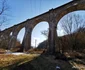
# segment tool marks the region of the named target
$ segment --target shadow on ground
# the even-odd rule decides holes
[[[68,61],[69,60],[62,59],[58,59],[53,56],[49,55],[41,55],[39,56],[36,58],[35,58],[32,60],[23,64],[13,67],[14,66],[9,66],[12,68],[9,70],[57,70],[56,67],[57,66],[58,66],[62,69],[59,70],[79,70],[74,68],[73,67]]]

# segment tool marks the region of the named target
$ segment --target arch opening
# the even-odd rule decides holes
[[[11,31],[10,36],[12,36],[13,31],[12,33]]]
[[[79,10],[79,11],[74,11],[74,12],[71,12],[65,15],[60,19],[60,21],[58,22],[58,24],[57,24],[57,34],[58,34],[58,36],[68,35],[68,34],[74,33],[75,31],[77,31],[77,29],[79,29],[80,27],[82,28],[83,27],[84,28],[85,27],[85,24],[84,24],[85,23],[84,18],[85,18],[85,11]],[[68,23],[70,23],[68,24]],[[69,25],[69,24],[71,24]]]
[[[85,51],[82,49],[85,49],[84,47],[85,45],[85,19],[84,21],[85,15],[85,11],[80,10],[78,11],[71,12],[62,17],[57,25],[57,29],[58,39],[58,43],[57,41],[58,48],[57,48],[60,52],[64,53],[62,52],[67,52],[70,51],[68,52],[72,51],[70,52],[75,51]]]
[[[17,36],[17,40],[16,38],[17,42],[16,40],[16,45],[14,50],[16,51],[20,51],[20,52],[24,50],[22,49],[21,51],[23,39],[25,34],[25,28],[26,27],[22,28],[19,32]],[[16,50],[16,48],[17,48],[17,49]]]
[[[32,32],[31,42],[31,46],[34,48],[42,48],[43,49],[44,45],[45,47],[44,42],[47,41],[48,37],[47,35],[46,37],[46,32],[47,32],[49,27],[48,22],[44,22],[46,21],[42,22],[41,22],[37,24],[34,28]]]

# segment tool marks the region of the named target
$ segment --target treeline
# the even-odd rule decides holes
[[[85,28],[81,28],[77,30],[78,31],[72,34],[66,35],[62,37],[59,37],[56,43],[58,47],[55,49],[57,49],[62,52],[69,51],[82,51],[83,52],[85,48]]]

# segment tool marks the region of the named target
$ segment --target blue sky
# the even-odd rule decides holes
[[[10,20],[8,25],[7,25],[3,28],[1,29],[7,28],[14,25],[26,20],[27,19],[29,19],[43,13],[50,10],[50,9],[55,8],[64,4],[72,0],[59,0],[61,1],[55,0],[7,0],[8,6],[9,4],[9,8],[8,15],[10,16]]]
[[[10,8],[11,9],[7,12],[8,14],[9,16],[10,14],[10,21],[6,23],[7,25],[1,27],[2,31],[4,29],[12,26],[19,23],[31,18],[43,13],[50,10],[50,9],[55,8],[62,5],[71,1],[72,0],[8,0],[7,2]],[[32,45],[34,45],[35,39],[37,39],[37,43],[42,42],[42,41],[46,39],[45,38],[43,35],[42,36],[40,32],[43,30],[46,30],[48,27],[48,23],[44,22],[40,22],[42,23],[39,23],[39,25],[37,25],[34,29],[32,33]],[[24,27],[20,32],[18,36],[18,39],[21,40],[22,40],[23,37],[22,37],[24,34]],[[60,33],[61,31],[60,35],[64,32],[61,30]]]

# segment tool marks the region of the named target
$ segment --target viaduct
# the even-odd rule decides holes
[[[57,29],[57,25],[60,19],[65,15],[71,12],[79,10],[85,10],[85,0],[74,0],[70,2],[54,9],[52,9],[42,14],[37,16],[30,19],[28,19],[25,21],[13,26],[2,31],[0,33],[1,37],[3,34],[4,38],[6,36],[4,35],[9,36],[12,31],[12,36],[10,40],[9,39],[9,43],[8,46],[10,50],[11,48],[15,47],[16,42],[17,38],[17,36],[19,32],[22,28],[25,28],[25,32],[22,44],[24,45],[21,47],[23,51],[24,49],[25,53],[27,51],[31,48],[31,36],[33,28],[39,23],[44,21],[47,22],[48,22],[49,28],[48,43],[49,47],[48,45],[47,52],[48,50],[49,54],[53,54],[55,51],[55,38],[57,38],[57,34],[56,29]]]

